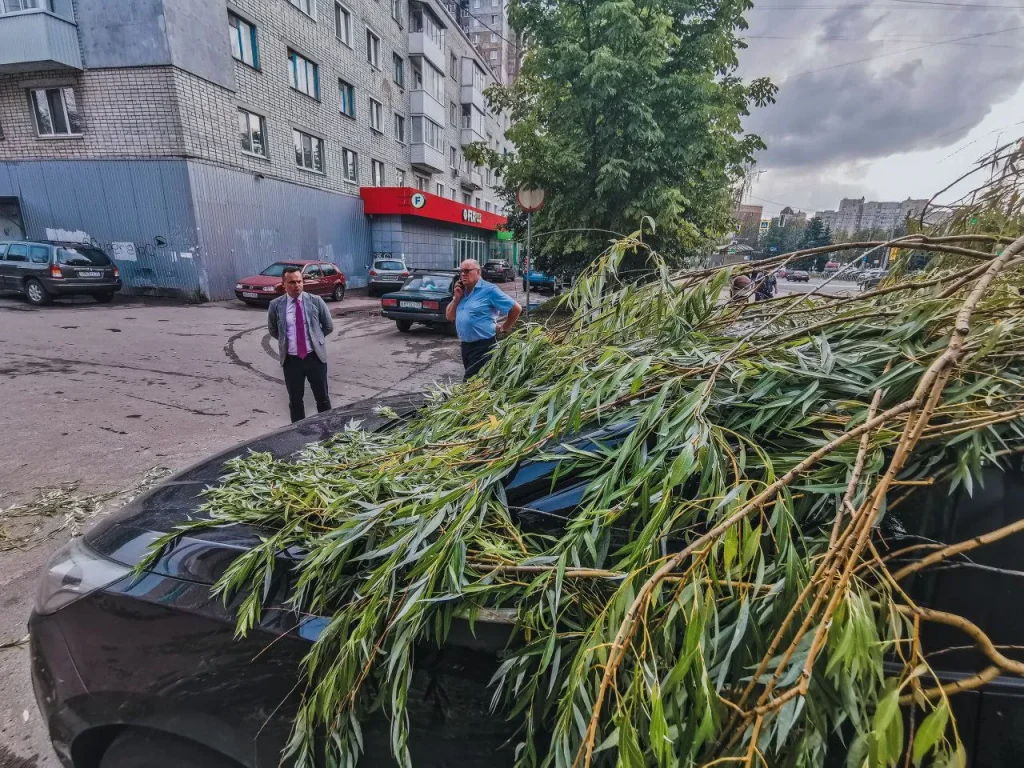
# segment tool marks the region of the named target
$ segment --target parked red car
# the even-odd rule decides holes
[[[235,285],[235,294],[238,299],[250,305],[265,305],[284,292],[282,280],[284,269],[289,266],[302,267],[305,291],[318,295],[328,300],[341,301],[344,297],[346,286],[346,277],[337,265],[327,262],[300,260],[287,260],[273,263],[259,274],[243,278]]]

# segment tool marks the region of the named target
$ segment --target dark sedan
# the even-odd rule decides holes
[[[65,768],[253,768],[277,765],[302,693],[301,660],[328,622],[322,617],[299,615],[285,608],[292,589],[294,551],[280,552],[281,576],[268,584],[267,607],[256,629],[240,640],[234,637],[236,602],[226,606],[209,589],[237,557],[258,542],[261,531],[240,525],[189,532],[139,577],[132,573],[153,541],[196,515],[204,486],[218,483],[226,461],[252,450],[280,459],[293,457],[309,443],[326,440],[357,418],[364,430],[401,429],[402,420],[422,405],[422,397],[407,397],[373,401],[324,413],[213,457],[165,482],[57,553],[43,574],[30,624],[32,675],[38,703],[58,755]],[[443,645],[416,648],[416,670],[408,696],[410,761],[417,767],[501,768],[514,764],[516,723],[490,711],[490,681],[512,636],[507,616],[482,611],[473,628],[457,620]],[[952,494],[943,483],[918,488],[885,516],[878,539],[893,551],[912,544],[966,541],[1024,518],[1024,473],[1017,459],[1011,472],[988,468],[971,493],[962,485]],[[1008,536],[942,568],[915,574],[905,584],[912,598],[933,609],[951,611],[969,619],[1016,659],[1024,641],[1024,625],[1011,607],[1019,590],[1021,541]],[[971,768],[1002,768],[1017,764],[1024,751],[1024,696],[1020,679],[1000,674],[981,688],[950,697]],[[576,511],[592,478],[559,471],[558,462],[525,460],[504,482],[507,503],[524,531],[560,530]],[[939,626],[923,635],[924,648],[942,684],[968,678],[982,663],[958,628]],[[364,766],[390,766],[390,722],[380,713],[363,722]],[[610,445],[629,436],[634,424],[621,422],[576,438],[576,446]],[[374,412],[373,405],[389,405],[399,417]]]
[[[399,291],[386,294],[381,299],[382,316],[395,320],[399,332],[408,332],[414,323],[420,323],[432,327],[450,330],[452,325],[445,316],[446,309],[453,297],[453,285],[457,275],[453,272],[442,271],[416,272],[405,283]]]
[[[516,278],[516,274],[515,270],[508,261],[502,260],[490,260],[482,268],[481,274],[487,280],[491,282],[513,282]]]

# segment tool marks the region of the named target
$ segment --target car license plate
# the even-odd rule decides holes
[[[98,271],[79,271],[78,273],[79,277],[88,278],[98,278],[102,276],[102,273]]]
[[[410,309],[420,309],[422,306],[421,302],[413,301],[400,301],[400,307]]]
[[[254,299],[259,297],[258,293],[252,292],[243,292],[243,294],[242,294],[244,298],[250,298]]]

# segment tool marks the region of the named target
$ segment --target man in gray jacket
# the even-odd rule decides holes
[[[269,305],[268,326],[269,334],[277,340],[289,399],[289,406],[292,423],[305,418],[304,399],[305,383],[308,379],[319,413],[331,409],[328,389],[325,336],[333,331],[333,323],[327,306],[321,297],[303,292],[303,275],[299,266],[288,266],[283,271],[282,279],[286,295],[274,299]]]

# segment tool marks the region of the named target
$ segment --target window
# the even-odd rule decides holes
[[[81,245],[76,247],[59,248],[57,251],[57,263],[64,265],[75,266],[107,266],[111,264],[110,259],[101,251],[96,248]]]
[[[29,247],[30,253],[30,259],[31,263],[40,264],[45,264],[49,263],[50,254],[48,246],[34,245]]]
[[[28,246],[20,244],[13,244],[7,249],[6,261],[11,262],[28,262]]]
[[[475,204],[474,207],[479,208],[481,208],[481,198],[477,197],[475,200]]]
[[[405,117],[396,113],[394,116],[394,123],[395,137],[397,141],[403,144],[406,142],[405,133]]]
[[[455,147],[450,147],[450,168],[458,168],[458,155],[457,151]]]
[[[351,47],[351,13],[346,7],[339,3],[335,3],[335,19],[336,35],[339,40],[346,45]]]
[[[370,98],[369,100],[370,122],[371,129],[379,133],[383,133],[383,108],[382,103]]]
[[[319,99],[318,65],[289,48],[288,54],[290,63],[289,73],[290,77],[290,84],[292,88],[315,99]]]
[[[439,48],[443,49],[444,45],[443,32],[441,26],[435,17],[424,6],[420,5],[411,15],[411,31],[414,33],[421,33],[428,38]]]
[[[411,142],[417,144],[422,143],[427,144],[440,152],[443,152],[443,129],[435,123],[423,116],[413,116],[411,119]]]
[[[449,118],[452,125],[457,126],[459,125],[459,110],[457,105],[453,101],[450,104],[450,114]]]
[[[450,66],[449,73],[451,77],[457,80],[459,79],[458,66],[458,57],[453,52],[450,56]]]
[[[293,130],[293,135],[296,157],[296,165],[301,168],[322,173],[324,172],[324,144],[322,139],[297,130]]]
[[[457,190],[451,187],[450,192],[450,199],[454,201],[457,201]]]
[[[333,277],[339,274],[338,269],[334,265],[330,264],[321,265],[321,270],[324,277]]]
[[[371,161],[371,186],[381,187],[386,185],[385,180],[384,163],[373,158]]]
[[[242,152],[266,158],[267,152],[265,118],[243,109],[238,109],[238,123]]]
[[[82,128],[73,88],[69,87],[29,90],[29,98],[34,111],[38,135],[43,136],[72,136],[81,134]]]
[[[341,113],[355,119],[356,113],[354,86],[342,80],[339,80],[339,87],[340,109]]]
[[[401,169],[396,169],[396,182],[399,187],[404,187],[406,183],[406,172]]]
[[[367,60],[375,69],[379,69],[380,51],[380,38],[375,34],[371,30],[367,29],[366,35]]]
[[[12,13],[25,10],[39,9],[40,8],[53,12],[53,4],[52,0],[6,0],[6,3],[0,3],[0,10],[4,10],[4,6],[7,13]]]
[[[481,8],[481,0],[473,0],[473,10],[477,10]]]
[[[310,17],[314,17],[315,5],[315,0],[290,0],[291,4]]]
[[[393,65],[394,67],[393,80],[400,88],[404,88],[404,60],[397,54],[393,54]]]
[[[343,178],[347,181],[353,183],[358,183],[358,161],[357,154],[353,151],[343,147],[342,154],[342,164]]]
[[[307,279],[316,280],[320,279],[322,275],[320,267],[316,265],[309,265],[303,269],[304,278]]]
[[[392,18],[401,25],[401,0],[392,0],[391,4],[392,12]]]
[[[471,205],[471,195],[466,193],[463,193],[463,204],[468,205],[466,206]]]
[[[418,175],[414,178],[416,178],[416,188],[423,192],[427,191],[429,183],[429,179]]]
[[[232,49],[232,54],[235,59],[255,68],[259,66],[257,38],[255,27],[237,16],[229,12],[229,33]]]
[[[445,97],[445,82],[443,73],[428,62],[423,61],[412,61],[413,90],[424,90],[432,96],[440,105]]]
[[[435,194],[441,197],[445,196],[444,195],[445,188],[442,183],[435,183]]]
[[[489,201],[485,201],[484,208],[485,206],[485,211],[490,212],[491,210],[491,205]]]
[[[498,24],[498,18],[496,15],[492,15],[491,18],[491,24],[495,26]]]
[[[498,60],[498,52],[495,50],[491,50],[489,53],[489,58],[492,64],[496,64]]]

